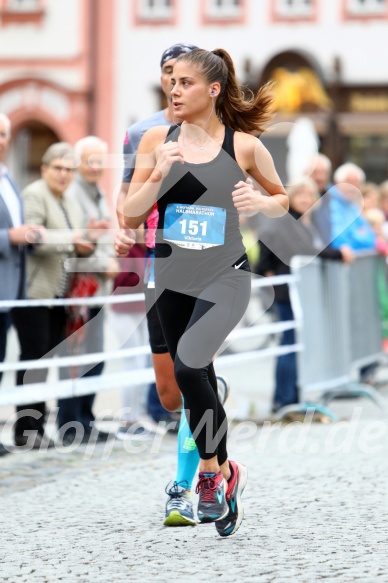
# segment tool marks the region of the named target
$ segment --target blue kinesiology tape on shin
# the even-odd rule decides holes
[[[178,434],[177,471],[176,482],[187,482],[187,488],[191,490],[192,483],[198,467],[199,461],[199,456],[197,447],[194,440],[186,418],[184,406],[182,406],[181,417]]]

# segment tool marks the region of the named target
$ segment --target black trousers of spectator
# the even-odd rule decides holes
[[[46,307],[38,307],[16,308],[12,309],[12,319],[18,335],[20,346],[20,361],[33,360],[52,357],[58,344],[63,340],[66,317],[64,307],[57,306],[52,308]],[[15,424],[15,435],[22,436],[25,430],[36,430],[43,436],[46,412],[46,406],[44,402],[39,402],[17,407],[18,418]],[[37,369],[35,370],[22,370],[17,372],[17,385],[25,385],[40,382],[45,382],[47,377],[47,369]],[[26,414],[27,409],[33,410],[33,414]],[[33,394],[33,386],[31,386],[31,394]]]
[[[78,422],[84,427],[85,432],[90,432],[95,421],[95,417],[92,410],[95,398],[95,393],[81,396],[58,400],[58,427],[60,428],[69,423]],[[82,350],[82,353],[89,354],[103,351],[103,318],[90,327],[86,327],[86,336]],[[101,362],[93,366],[88,365],[79,367],[78,377],[87,377],[98,376],[102,374],[105,362]],[[98,307],[89,309],[89,322],[98,316],[101,308]],[[61,378],[71,378],[70,372],[65,368],[61,368]]]
[[[4,362],[6,351],[7,335],[10,324],[10,319],[9,312],[0,312],[0,363]],[[0,370],[0,382],[3,374]]]

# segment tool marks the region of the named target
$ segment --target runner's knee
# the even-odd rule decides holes
[[[181,394],[177,386],[173,386],[165,381],[164,379],[160,381],[157,380],[156,384],[159,398],[163,407],[168,411],[173,412],[182,409],[182,399]]]
[[[175,364],[174,368],[175,376],[177,383],[183,394],[186,389],[190,390],[190,387],[194,386],[198,386],[201,381],[201,369],[195,369],[188,366],[177,356],[175,360]]]

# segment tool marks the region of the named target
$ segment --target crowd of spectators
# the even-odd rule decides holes
[[[117,226],[112,220],[106,195],[101,187],[107,144],[96,136],[88,136],[78,141],[74,146],[61,142],[51,145],[43,155],[41,166],[41,178],[27,185],[21,193],[8,171],[5,161],[11,137],[11,124],[6,115],[0,113],[0,274],[5,285],[0,286],[0,300],[54,300],[60,298],[110,295],[115,288],[136,286],[136,291],[141,291],[141,284],[128,280],[128,273],[122,272],[114,248],[114,236]],[[16,329],[20,350],[19,361],[35,361],[56,356],[70,356],[104,352],[104,312],[102,305],[84,306],[49,305],[6,308],[0,309],[0,362],[4,362],[8,332],[12,324]],[[85,395],[58,400],[57,437],[62,444],[69,445],[76,441],[87,443],[91,437],[96,441],[105,441],[112,436],[96,427],[93,409],[95,394],[91,392]],[[45,401],[36,402],[37,394],[31,386],[31,403],[17,407],[14,428],[14,442],[16,446],[37,448],[54,445],[45,432],[47,413]],[[119,308],[112,312],[112,319],[124,348],[146,343],[146,330],[142,315],[134,314],[129,306],[122,312]],[[122,403],[130,413],[131,423],[137,422],[139,398],[146,406],[147,398],[146,387],[124,387]],[[61,380],[102,375],[104,364],[103,359],[100,363],[76,366],[61,366],[58,373]],[[27,385],[47,382],[48,368],[32,368],[27,365],[16,373],[16,385]],[[143,356],[140,363],[133,359],[126,363],[128,368],[143,367],[147,364]],[[137,251],[141,262],[144,255],[141,245],[136,245],[132,252]],[[8,449],[0,444],[0,455],[8,454]],[[130,330],[126,330],[127,320],[131,321]]]
[[[276,220],[261,220],[259,228],[260,239],[259,243],[260,251],[256,271],[263,276],[283,275],[290,273],[290,262],[294,255],[313,255],[329,260],[338,260],[349,263],[356,259],[358,252],[371,251],[388,256],[388,181],[380,185],[367,182],[365,172],[354,163],[344,163],[333,172],[329,157],[319,153],[308,161],[304,175],[288,188],[290,207],[288,215]],[[275,376],[275,388],[272,407],[273,412],[299,401],[299,394],[296,353],[289,353],[277,357]],[[294,319],[287,286],[275,286],[275,304],[279,319],[283,321]],[[381,289],[381,301],[382,323],[388,319],[386,276]],[[372,383],[377,365],[368,365],[360,370],[360,381]],[[295,344],[295,330],[291,329],[284,332],[280,341],[281,346]]]

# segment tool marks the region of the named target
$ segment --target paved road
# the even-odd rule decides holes
[[[166,436],[159,447],[150,443],[137,453],[116,440],[109,443],[110,452],[101,445],[94,448],[81,447],[73,452],[62,449],[9,455],[0,459],[0,581],[10,583],[102,582],[167,582],[172,580],[198,582],[210,579],[225,582],[302,583],[359,581],[365,583],[388,580],[388,534],[387,471],[388,437],[387,418],[364,400],[336,404],[337,412],[345,410],[354,416],[349,423],[276,426],[237,425],[231,433],[230,454],[248,465],[249,479],[244,496],[246,517],[238,533],[225,540],[218,536],[213,525],[174,529],[163,528],[164,486],[174,476],[175,458],[175,437]]]

